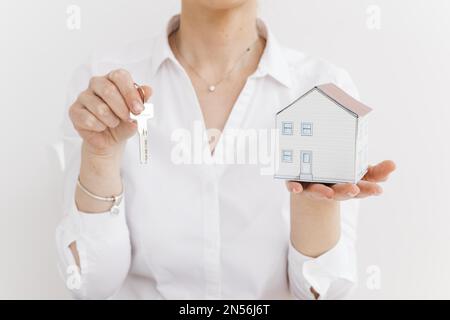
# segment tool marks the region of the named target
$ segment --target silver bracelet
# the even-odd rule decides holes
[[[77,182],[78,187],[86,194],[92,198],[101,201],[108,202],[112,202],[113,204],[110,210],[109,210],[111,214],[118,214],[119,212],[119,207],[121,202],[123,198],[123,192],[120,194],[115,196],[107,197],[103,197],[96,195],[92,193],[81,184],[80,177],[78,177]]]

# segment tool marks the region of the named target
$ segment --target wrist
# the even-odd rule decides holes
[[[122,155],[124,147],[124,144],[118,145],[117,147],[99,150],[83,142],[82,146],[81,155],[81,164],[89,167],[92,174],[100,176],[105,175],[111,175],[111,173],[118,173],[120,170]]]
[[[121,173],[121,164],[122,152],[118,150],[111,150],[111,152],[102,154],[92,152],[84,143],[82,149],[81,163],[79,177],[81,182],[85,187],[102,196],[116,195],[122,192]]]
[[[79,180],[82,186],[90,192],[100,197],[110,197],[122,194],[123,189],[120,171],[121,165],[122,152],[121,148],[100,151],[92,149],[89,145],[83,143],[81,153],[81,163],[79,175]],[[111,209],[112,203],[96,200],[78,187],[76,187],[75,198],[78,210],[87,213],[95,213],[108,211]]]
[[[100,161],[109,162],[120,161],[125,145],[126,141],[119,143],[114,146],[105,148],[98,148],[91,145],[83,141],[82,146],[82,156],[88,159],[96,160]]]
[[[314,198],[305,194],[301,193],[297,195],[298,199],[296,200],[292,199],[297,203],[299,208],[302,208],[302,210],[297,210],[298,214],[307,215],[312,215],[316,216],[322,214],[327,215],[339,212],[340,205],[339,201],[332,199],[323,198],[323,199]]]

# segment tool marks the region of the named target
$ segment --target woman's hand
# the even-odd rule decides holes
[[[74,104],[70,107],[69,116],[75,128],[83,140],[81,152],[81,163],[79,175],[80,182],[91,192],[100,196],[107,197],[120,194],[123,190],[120,172],[122,154],[126,140],[135,134],[138,125],[130,119],[130,113],[139,114],[144,110],[142,99],[129,72],[119,69],[111,72],[105,76],[93,77],[90,81],[88,89],[80,94]],[[111,209],[111,203],[94,199],[78,188],[74,197],[79,210],[88,213],[103,212]],[[151,88],[147,86],[142,86],[145,102],[151,96]]]
[[[75,128],[83,139],[85,150],[94,156],[98,155],[103,157],[110,155],[117,156],[124,142],[134,134],[136,130],[136,123],[130,119],[130,112],[137,114],[143,112],[143,105],[142,100],[137,90],[134,85],[134,82],[129,72],[123,69],[119,69],[111,72],[105,76],[94,77],[90,79],[89,87],[83,92],[78,97],[69,110],[69,116]],[[151,88],[147,86],[142,86],[145,96],[145,101],[151,96]]]
[[[365,197],[380,195],[383,191],[379,183],[387,180],[390,173],[395,170],[395,162],[388,160],[386,160],[374,166],[370,166],[365,176],[356,184],[349,183],[328,185],[315,183],[303,183],[292,181],[287,182],[286,184],[289,191],[295,194],[302,194],[316,200],[339,200],[337,201],[347,200],[353,198],[367,198]]]

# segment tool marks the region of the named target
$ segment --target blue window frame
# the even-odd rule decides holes
[[[292,163],[293,159],[292,160],[293,154],[292,150],[282,150],[282,162],[291,163]]]
[[[304,136],[312,136],[313,134],[313,124],[310,122],[302,122],[301,125],[301,135]]]
[[[282,134],[285,135],[293,135],[293,122],[282,122]]]

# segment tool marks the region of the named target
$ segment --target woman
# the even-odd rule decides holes
[[[224,163],[217,158],[218,149],[233,154],[239,150],[225,145],[226,138],[237,129],[264,131],[272,130],[276,111],[313,86],[326,82],[334,82],[352,95],[357,95],[354,85],[346,72],[327,63],[281,47],[262,21],[257,18],[257,0],[183,0],[181,14],[171,19],[166,32],[156,38],[97,56],[75,74],[70,91],[71,105],[65,129],[67,172],[65,191],[67,214],[56,231],[61,268],[75,296],[82,298],[212,298],[257,299],[284,298],[317,299],[342,297],[351,289],[356,279],[354,246],[357,199],[382,193],[378,182],[385,181],[395,165],[387,160],[371,168],[359,184],[338,184],[334,185],[287,183],[287,190],[269,175],[261,174],[263,164]],[[155,105],[155,118],[148,121],[150,164],[139,165],[137,127],[129,113],[139,114],[144,110],[140,94]],[[202,138],[207,134],[207,152],[196,157],[196,130]],[[81,282],[74,281],[73,265],[79,266]],[[135,83],[148,83],[140,87],[136,90]]]

